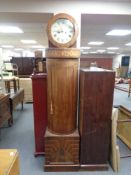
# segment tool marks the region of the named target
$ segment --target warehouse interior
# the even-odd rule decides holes
[[[0,160],[2,159],[0,174],[9,170],[11,175],[28,174],[34,175],[51,174],[86,174],[116,174],[130,174],[131,150],[131,106],[130,102],[131,98],[130,94],[131,90],[131,20],[131,4],[130,0],[117,0],[108,2],[107,0],[72,0],[68,1],[50,0],[31,0],[28,2],[24,0],[20,2],[14,0],[6,1],[0,2],[0,85],[0,143]],[[50,30],[49,25],[56,14],[69,15],[69,19],[74,19],[73,21],[77,27],[78,35],[71,46],[64,45],[64,48],[61,43],[55,45],[49,35]],[[15,32],[10,27],[10,31],[2,30],[2,26],[11,27],[18,27],[19,31]],[[15,157],[15,164],[6,160],[5,154],[9,154],[9,157]],[[117,30],[115,34],[110,34],[113,30]],[[8,162],[11,168],[5,166]],[[88,132],[92,134],[88,138]],[[127,33],[120,33],[122,30]],[[67,139],[67,143],[62,141]],[[88,155],[92,157],[88,159]]]

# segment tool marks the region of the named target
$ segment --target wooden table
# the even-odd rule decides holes
[[[7,93],[10,93],[11,91],[11,86],[13,85],[14,92],[16,92],[19,88],[19,78],[15,76],[8,76],[6,77],[7,76],[3,77],[3,81],[5,82],[5,88]]]
[[[0,128],[4,126],[3,125],[8,121],[9,126],[11,124],[10,121],[11,117],[10,108],[9,99],[9,95],[5,94],[1,94],[0,97]]]
[[[16,107],[17,105],[21,103],[22,109],[23,111],[23,107],[24,93],[24,89],[23,88],[19,89],[16,93],[11,93],[10,95],[10,99],[9,97],[10,101],[10,105],[11,117],[11,122],[13,125],[13,111]]]
[[[0,152],[0,175],[20,175],[19,162],[19,155],[16,149],[1,149]]]

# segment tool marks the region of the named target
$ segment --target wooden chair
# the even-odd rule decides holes
[[[126,108],[122,106],[121,105],[118,109],[118,122],[117,131],[117,135],[129,148],[130,150],[131,148],[131,111]],[[131,157],[131,154],[130,155]]]
[[[129,154],[122,156],[120,155],[119,146],[118,144],[117,146],[117,136],[131,149],[131,117],[131,111],[122,106],[118,106],[117,108],[113,108],[112,115],[112,122],[111,139],[111,152],[110,157],[111,165],[114,171],[117,172],[120,170],[120,158],[126,158],[131,157],[131,154]]]

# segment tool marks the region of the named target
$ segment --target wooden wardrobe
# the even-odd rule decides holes
[[[91,69],[81,69],[80,72],[80,82],[79,105],[79,126],[81,142],[80,143],[80,164],[82,168],[87,169],[107,169],[108,165],[107,164],[108,158],[110,151],[111,127],[111,116],[112,112],[113,96],[114,87],[115,73],[112,71],[110,71],[94,67],[89,68]]]

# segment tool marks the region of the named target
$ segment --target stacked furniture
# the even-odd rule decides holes
[[[33,102],[32,91],[32,84],[31,79],[30,77],[33,72],[34,66],[34,57],[12,57],[11,61],[10,62],[17,65],[18,67],[18,75],[19,79],[20,87],[24,89],[24,100],[25,104],[27,102]]]
[[[38,73],[46,72],[45,60],[46,60],[45,58],[41,57],[41,51],[35,51],[35,57],[12,57],[11,62],[12,64],[16,64],[18,67],[18,72],[20,87],[24,89],[24,101],[25,103],[32,102],[33,102],[32,88],[32,84],[31,75],[33,72]]]

